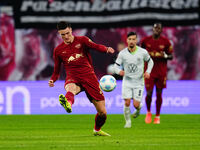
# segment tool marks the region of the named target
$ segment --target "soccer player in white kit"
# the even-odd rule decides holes
[[[129,32],[127,36],[127,41],[128,47],[124,49],[119,53],[114,66],[115,72],[120,75],[123,76],[122,87],[122,96],[125,101],[124,110],[124,116],[126,123],[124,127],[125,128],[131,128],[131,114],[130,107],[131,99],[133,99],[133,104],[136,110],[133,114],[134,119],[135,118],[139,116],[142,105],[141,101],[142,99],[144,88],[144,78],[148,78],[150,77],[150,73],[152,69],[153,65],[153,61],[150,56],[146,50],[136,45],[137,43],[137,34],[134,32]],[[147,62],[147,69],[144,73],[144,62]]]

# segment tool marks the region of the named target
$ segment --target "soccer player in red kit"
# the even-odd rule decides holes
[[[88,37],[84,36],[73,36],[72,31],[71,24],[64,21],[62,21],[57,24],[58,33],[62,36],[63,42],[57,46],[54,50],[54,55],[53,53],[55,63],[53,75],[49,81],[49,86],[52,87],[54,86],[54,82],[58,79],[61,65],[63,63],[66,73],[66,78],[64,87],[66,91],[66,95],[61,94],[59,97],[59,100],[61,104],[69,114],[72,112],[72,105],[74,102],[74,96],[81,92],[81,91],[85,91],[88,98],[94,105],[97,111],[95,119],[94,134],[96,136],[110,136],[109,134],[101,130],[101,128],[104,124],[107,118],[107,114],[105,104],[105,99],[103,93],[100,88],[99,83],[95,74],[92,63],[91,56],[89,52],[89,48],[95,49],[101,52],[110,53],[114,53],[114,49],[110,47],[107,47],[103,45],[97,44],[91,41]]]
[[[146,100],[147,112],[145,119],[146,124],[147,123],[151,123],[152,122],[151,105],[152,100],[152,96],[154,85],[156,86],[156,116],[154,119],[154,124],[160,124],[160,113],[162,102],[162,94],[163,88],[166,88],[167,68],[167,61],[168,59],[172,59],[172,53],[173,51],[172,46],[167,38],[166,38],[161,35],[162,31],[162,24],[160,23],[155,23],[153,27],[153,35],[145,37],[141,42],[141,47],[145,48],[149,53],[154,62],[154,65],[150,75],[150,78],[145,80],[145,86],[147,93],[145,100]]]

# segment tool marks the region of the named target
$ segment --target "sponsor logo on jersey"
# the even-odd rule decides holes
[[[159,57],[163,56],[163,53],[161,52],[157,52],[153,51],[155,52],[149,52],[149,55],[153,57]]]
[[[77,59],[81,57],[83,57],[83,55],[81,54],[76,54],[75,58]]]
[[[154,56],[154,52],[149,52],[149,55],[153,57]]]
[[[133,63],[132,63],[128,65],[128,71],[129,73],[133,73],[137,71],[138,70],[137,65],[136,65]]]
[[[77,60],[81,57],[84,57],[82,53],[78,54],[74,54],[74,56],[70,56],[68,60],[68,63],[72,61],[76,61]]]
[[[160,52],[155,52],[155,56],[157,57],[162,56],[162,53]]]
[[[164,49],[165,46],[163,45],[159,45],[159,46],[160,49]]]
[[[76,59],[72,56],[70,56],[68,60],[68,63]]]
[[[75,44],[75,48],[80,49],[81,48],[81,44],[80,43],[76,45]]]

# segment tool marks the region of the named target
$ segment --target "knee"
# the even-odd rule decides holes
[[[152,96],[152,91],[147,91],[147,95],[146,96],[147,98],[151,98]]]
[[[107,116],[107,112],[105,108],[98,111],[99,116]]]
[[[140,104],[137,103],[136,105],[134,102],[134,107],[137,108],[139,108]]]
[[[156,93],[157,99],[162,99],[162,93],[158,92]]]
[[[134,100],[133,104],[135,108],[139,108],[140,104],[140,102],[135,100]]]
[[[107,116],[107,112],[105,111],[101,112],[99,112],[99,116],[103,118],[106,118]]]
[[[125,106],[128,107],[130,106],[130,100],[125,100]]]
[[[80,87],[73,83],[70,83],[65,86],[65,89],[68,93],[68,91],[74,94],[75,96],[79,91],[80,93]]]

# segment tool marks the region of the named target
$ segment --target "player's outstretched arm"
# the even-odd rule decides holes
[[[144,73],[144,76],[145,78],[147,77],[148,80],[148,75],[145,75],[145,74],[147,74],[147,73],[150,74],[152,69],[154,65],[154,63],[153,60],[151,58],[147,62],[148,65],[147,65],[147,69],[146,72]],[[149,76],[150,76],[150,75]],[[146,76],[146,77],[145,76]]]
[[[86,45],[86,46],[90,48],[95,49],[101,52],[114,53],[114,49],[110,47],[106,47],[105,45],[94,43],[92,40],[85,36],[84,37],[83,35],[82,40]]]

